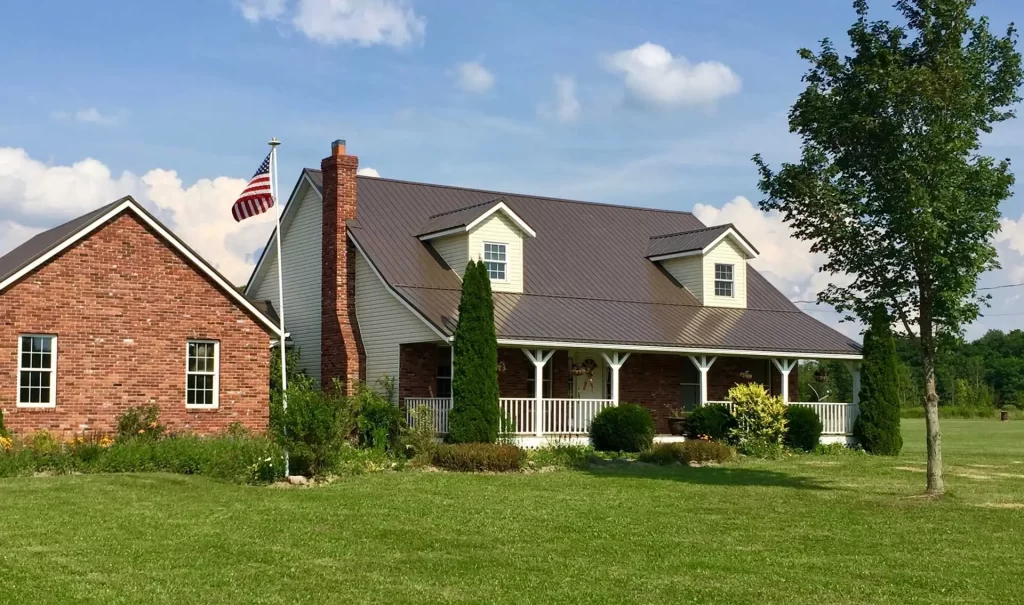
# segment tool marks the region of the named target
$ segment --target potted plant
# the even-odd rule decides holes
[[[669,411],[668,423],[670,435],[681,436],[685,434],[685,426],[686,420],[689,414],[680,406],[665,406]]]

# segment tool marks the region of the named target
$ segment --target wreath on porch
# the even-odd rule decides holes
[[[586,380],[581,390],[586,390],[592,386],[593,386],[593,375],[598,366],[596,362],[590,358],[588,358],[578,363],[573,363],[570,369],[570,374],[573,376],[586,376]]]

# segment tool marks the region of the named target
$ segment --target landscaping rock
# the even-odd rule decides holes
[[[306,477],[299,475],[292,475],[288,477],[288,482],[293,485],[298,485],[302,486],[310,484]]]

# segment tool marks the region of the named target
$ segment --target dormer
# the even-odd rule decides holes
[[[483,261],[487,265],[493,292],[523,293],[524,237],[536,237],[535,231],[510,209],[503,197],[486,202],[465,207],[431,216],[417,238],[432,247],[451,269],[461,277],[469,260]]]
[[[646,258],[659,265],[706,306],[741,308],[747,308],[747,261],[757,257],[758,251],[730,224],[652,237],[650,237]]]

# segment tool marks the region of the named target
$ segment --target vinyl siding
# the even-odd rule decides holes
[[[704,270],[704,283],[703,288],[705,295],[702,302],[707,306],[739,308],[746,308],[747,304],[746,272],[747,268],[746,258],[743,252],[728,236],[703,256]],[[734,266],[734,297],[720,297],[714,295],[715,267],[716,263],[730,264]]]
[[[356,316],[366,358],[365,380],[373,388],[381,377],[387,376],[395,379],[395,399],[397,403],[400,354],[400,345],[408,343],[438,341],[439,337],[420,319],[395,298],[385,287],[361,252],[356,258],[356,273],[355,294]]]
[[[699,300],[703,302],[704,286],[702,257],[698,255],[671,259],[661,262],[663,268],[677,281]]]
[[[503,292],[523,293],[524,256],[523,251],[523,235],[519,228],[501,212],[497,212],[472,230],[469,234],[469,254],[471,259],[478,260],[482,259],[484,243],[501,243],[506,244],[506,278],[504,282],[492,281],[492,291]]]
[[[285,260],[283,275],[285,298],[284,314],[286,331],[290,333],[291,340],[300,350],[301,356],[299,365],[306,373],[319,379],[321,355],[321,265],[322,207],[321,198],[315,189],[304,184],[305,193],[295,201],[298,205],[290,220],[283,226],[282,255]],[[279,313],[281,309],[278,298],[278,263],[276,249],[272,247],[267,253],[264,270],[250,290],[250,297],[259,300],[270,300]]]
[[[466,234],[458,234],[434,239],[430,242],[434,249],[444,260],[448,264],[450,268],[458,274],[460,278],[463,276],[468,260],[468,239]]]

